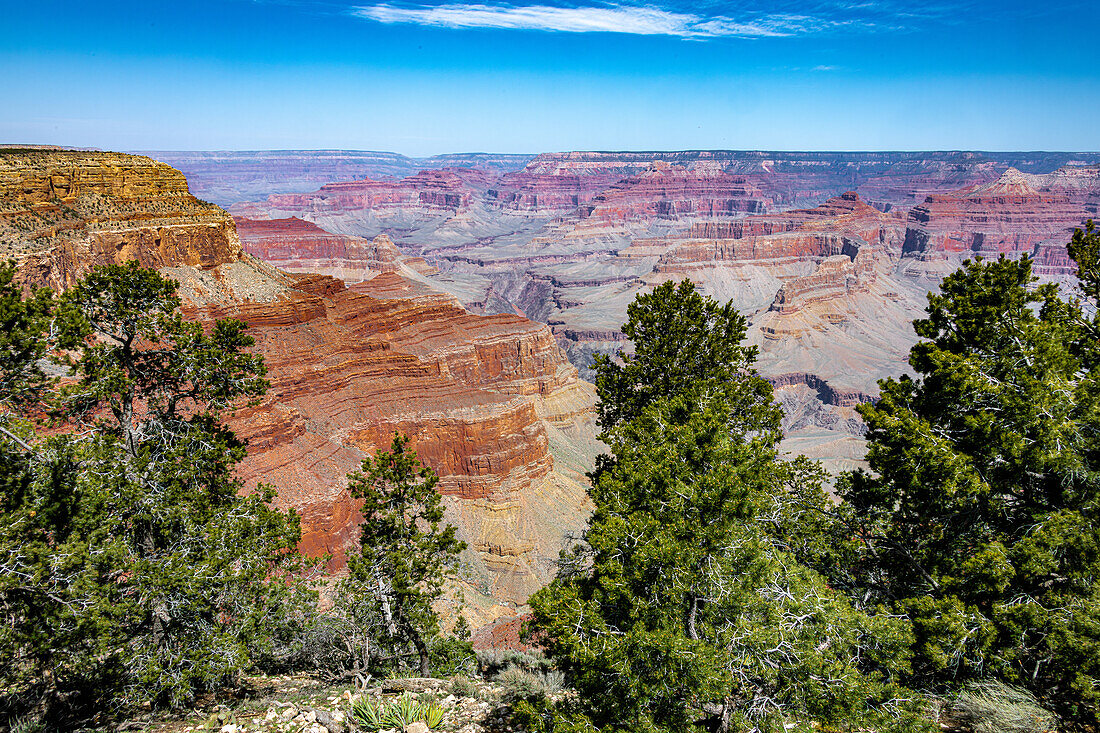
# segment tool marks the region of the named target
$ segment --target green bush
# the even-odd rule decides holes
[[[450,689],[450,693],[456,697],[479,698],[480,694],[478,686],[466,676],[456,676],[451,679]]]
[[[478,666],[482,674],[488,678],[495,676],[510,667],[516,667],[533,673],[546,672],[552,668],[552,662],[540,650],[533,650],[526,652],[513,649],[485,649],[476,652]]]
[[[478,661],[470,641],[450,636],[438,636],[429,643],[429,654],[430,668],[433,676],[444,678],[460,674],[472,674],[477,671]]]
[[[513,703],[519,701],[538,702],[546,699],[551,695],[561,692],[564,687],[564,675],[556,670],[550,670],[546,672],[532,672],[517,666],[510,666],[496,676],[495,681],[503,687],[504,699],[508,702]]]

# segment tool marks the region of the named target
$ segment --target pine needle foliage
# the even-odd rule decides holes
[[[431,605],[442,596],[444,584],[453,574],[466,543],[456,539],[454,527],[445,523],[442,502],[436,489],[438,478],[434,471],[421,463],[405,435],[395,434],[389,451],[381,451],[363,461],[360,471],[349,474],[349,493],[362,501],[363,522],[360,533],[360,550],[348,556],[349,578],[344,587],[361,598],[364,592],[374,599],[381,621],[381,635],[398,658],[410,644],[418,658],[418,671],[425,678],[430,674],[431,640],[439,634],[441,624]]]
[[[578,705],[559,722],[562,729],[594,728],[616,731],[780,730],[785,725],[809,727],[812,721],[855,727],[871,722],[883,730],[910,720],[907,710],[918,697],[892,685],[892,677],[906,669],[910,639],[906,624],[897,618],[858,611],[795,555],[805,549],[803,518],[822,516],[827,506],[820,469],[807,461],[785,462],[778,457],[779,415],[768,385],[750,370],[756,352],[740,345],[746,325],[740,315],[698,294],[688,282],[663,285],[637,300],[623,331],[636,339],[634,354],[598,364],[602,439],[612,452],[598,460],[590,493],[596,508],[579,547],[564,559],[560,577],[532,598],[535,628],[578,693]]]
[[[929,298],[928,317],[913,324],[922,340],[911,350],[910,362],[917,376],[880,381],[882,400],[859,408],[868,425],[868,460],[874,473],[858,472],[846,478],[841,523],[860,539],[854,592],[871,603],[884,603],[913,620],[915,634],[913,684],[946,691],[970,680],[992,678],[1028,689],[1064,718],[1095,723],[1100,699],[1100,369],[1096,299],[1100,291],[1100,235],[1090,224],[1069,246],[1079,265],[1084,299],[1064,299],[1053,284],[1036,285],[1029,258],[966,262]]]
[[[48,699],[39,707],[117,709],[144,704],[183,705],[201,690],[229,683],[269,650],[277,626],[313,598],[297,581],[298,517],[271,507],[274,489],[262,486],[247,495],[231,470],[245,456],[245,447],[219,419],[226,408],[263,394],[267,387],[261,358],[246,351],[253,343],[240,321],[219,321],[208,330],[181,317],[175,283],[133,263],[97,268],[58,299],[51,326],[62,364],[74,378],[42,405],[56,417],[52,436],[21,447],[27,468],[17,490],[4,495],[0,509],[0,607],[12,632],[3,678],[9,688]]]

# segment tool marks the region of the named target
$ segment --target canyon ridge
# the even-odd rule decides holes
[[[475,154],[413,159],[392,153],[304,152],[154,154],[187,172],[196,193],[226,206],[237,221],[245,251],[288,271],[369,283],[382,257],[405,258],[412,280],[452,296],[473,314],[515,314],[546,325],[581,376],[591,379],[592,356],[626,347],[619,329],[631,300],[665,280],[690,278],[704,294],[733,303],[750,319],[749,339],[760,351],[758,368],[774,385],[787,414],[785,449],[820,459],[833,471],[861,465],[863,426],[853,407],[876,396],[878,379],[906,371],[908,350],[916,339],[910,322],[922,316],[927,293],[967,257],[1031,256],[1038,276],[1072,289],[1075,282],[1064,244],[1100,206],[1100,153],[877,152],[849,153],[742,151],[570,152],[523,156]],[[266,179],[282,182],[258,196]]]

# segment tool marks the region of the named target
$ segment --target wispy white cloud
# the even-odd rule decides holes
[[[661,35],[688,38],[731,37],[751,38],[791,36],[824,30],[841,24],[834,21],[804,15],[776,14],[741,20],[725,16],[706,16],[665,10],[651,6],[561,7],[540,5],[520,6],[497,6],[461,3],[432,6],[401,6],[383,3],[374,5],[356,7],[351,10],[358,17],[388,24],[410,24],[459,29],[506,29],[580,33],[599,32],[645,35]]]

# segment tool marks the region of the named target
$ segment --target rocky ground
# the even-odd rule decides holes
[[[326,683],[308,675],[249,677],[243,694],[235,700],[207,701],[188,713],[174,718],[140,717],[127,721],[115,729],[121,731],[148,731],[152,733],[197,733],[201,731],[218,731],[222,733],[353,733],[367,729],[357,726],[350,710],[358,699],[393,701],[406,693],[421,702],[438,704],[444,711],[443,720],[435,730],[444,733],[515,733],[510,718],[506,686],[500,683],[462,677],[447,679],[398,679],[376,682],[374,686],[358,689],[355,685]],[[407,725],[404,731],[389,728],[388,733],[428,733],[428,727],[420,721]]]

